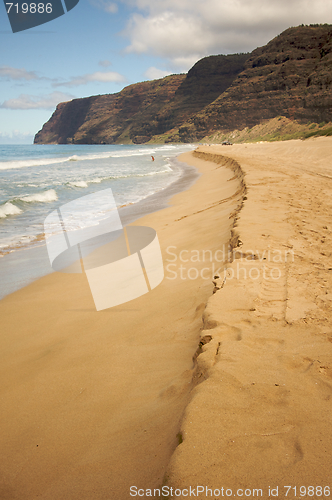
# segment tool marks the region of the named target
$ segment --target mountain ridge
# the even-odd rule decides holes
[[[198,141],[216,132],[226,133],[254,126],[279,116],[302,123],[313,121],[318,123],[332,121],[332,25],[301,26],[289,28],[262,47],[258,47],[251,54],[240,54],[208,56],[197,62],[186,75],[171,75],[161,79],[133,84],[124,88],[120,93],[88,97],[59,104],[52,116],[35,137],[34,143],[87,144],[109,144],[128,143],[141,144],[149,142],[187,142]]]

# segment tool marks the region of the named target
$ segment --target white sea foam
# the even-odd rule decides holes
[[[1,239],[0,244],[0,252],[10,253],[14,251],[15,249],[23,247],[32,242],[37,240],[37,236],[33,235],[18,235],[10,237],[3,239]],[[1,257],[4,254],[0,254]]]
[[[17,184],[17,187],[40,187],[37,184],[25,183],[26,184],[22,183],[21,184]]]
[[[0,162],[0,170],[5,170],[23,168],[32,167],[45,166],[55,164],[60,164],[72,161],[88,160],[108,158],[113,155],[108,152],[103,153],[86,155],[76,155],[68,156],[60,158],[44,158],[24,160],[18,160],[4,161]]]
[[[169,165],[166,165],[167,168],[163,170],[150,172],[142,174],[140,174],[132,175],[132,177],[141,177],[157,175],[163,173],[167,173],[172,172],[172,170]]]
[[[71,181],[73,182],[69,182],[68,184],[74,187],[84,188],[88,187],[88,183],[84,181]]]
[[[127,153],[123,153],[113,154],[109,155],[109,157],[118,158],[132,157],[137,156],[143,156],[147,153],[138,152],[138,153],[129,152]]]
[[[23,168],[49,165],[59,163],[63,163],[69,160],[66,158],[46,158],[44,159],[19,160],[12,161],[8,161],[0,162],[0,170],[5,170]]]
[[[44,202],[49,202],[56,201],[58,198],[56,191],[54,189],[50,189],[50,190],[39,193],[37,193],[20,198],[22,201],[30,203],[37,202],[43,203]]]
[[[123,179],[140,177],[144,177],[158,175],[164,173],[174,172],[173,171],[170,164],[166,164],[164,170],[154,171],[140,174],[138,173],[134,173],[119,175],[101,177],[93,178],[89,180],[85,181],[81,181],[77,180],[67,182],[66,184],[75,187],[86,188],[89,184],[94,183],[100,183],[106,180],[116,180]]]
[[[74,161],[94,160],[112,158],[119,158],[155,155],[160,151],[161,152],[168,150],[176,149],[176,146],[170,145],[166,145],[160,147],[135,150],[124,150],[108,151],[92,154],[72,155],[63,157],[43,158],[39,158],[24,160],[20,160],[0,161],[0,170],[5,170],[32,167],[45,166],[55,164],[60,164]]]
[[[4,218],[8,216],[9,215],[17,215],[22,212],[22,210],[12,203],[8,201],[6,203],[0,206],[0,218]]]

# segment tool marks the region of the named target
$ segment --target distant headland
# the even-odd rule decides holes
[[[133,84],[126,87],[119,93],[93,96],[60,103],[50,119],[36,135],[34,144],[124,144],[214,142],[229,140],[236,142],[301,138],[317,135],[332,135],[332,24],[318,25],[304,25],[287,29],[264,46],[246,54],[216,55],[206,57],[197,62],[187,74],[171,75],[161,79]]]

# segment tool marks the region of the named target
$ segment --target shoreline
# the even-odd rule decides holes
[[[46,275],[54,272],[50,265],[45,245],[45,240],[40,239],[37,244],[33,241],[30,245],[23,247],[19,247],[15,250],[0,256],[0,273],[2,281],[2,286],[0,292],[0,300],[12,293],[26,286],[36,280]],[[179,178],[178,178],[165,188],[135,203],[123,206],[118,209],[123,225],[127,225],[144,216],[163,209],[167,207],[171,198],[176,194],[189,188],[199,177],[197,170],[181,162],[176,158],[169,161],[182,171]]]
[[[233,232],[239,246],[227,264],[226,279],[208,300],[203,315],[203,328],[201,332],[201,353],[197,359],[196,382],[181,424],[181,442],[172,456],[166,475],[167,488],[177,489],[176,498],[186,498],[190,487],[202,498],[220,498],[224,496],[270,498],[274,496],[286,496],[286,485],[308,492],[316,499],[330,482],[331,438],[332,363],[331,296],[332,280],[331,251],[332,139],[323,138],[307,141],[288,141],[284,143],[239,145],[227,150],[227,156],[240,164],[245,176],[247,192]],[[195,155],[210,161],[223,162],[225,149],[216,146],[207,148],[199,147]]]
[[[6,383],[1,392],[4,405],[1,443],[4,490],[29,500],[39,495],[44,500],[52,500],[56,497],[85,500],[111,498],[128,499],[130,485],[136,484],[140,487],[160,486],[169,460],[179,441],[180,420],[188,401],[194,370],[193,357],[197,349],[205,304],[213,289],[212,278],[205,270],[206,262],[199,260],[194,263],[197,276],[181,276],[182,256],[193,250],[200,255],[207,249],[216,252],[230,241],[233,220],[241,204],[242,194],[237,177],[229,168],[216,168],[214,163],[193,158],[193,162],[203,175],[188,189],[173,196],[169,207],[141,218],[133,224],[146,225],[156,229],[163,254],[166,274],[163,282],[152,291],[132,301],[97,313],[84,275],[53,273],[4,298],[0,303],[0,312],[4,326],[0,341],[1,369]],[[186,162],[192,155],[186,152],[180,159]],[[172,274],[167,269],[168,263],[172,265]]]

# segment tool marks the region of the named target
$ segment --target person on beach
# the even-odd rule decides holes
[[[153,162],[154,160],[155,162],[155,160],[154,156],[151,156]]]

